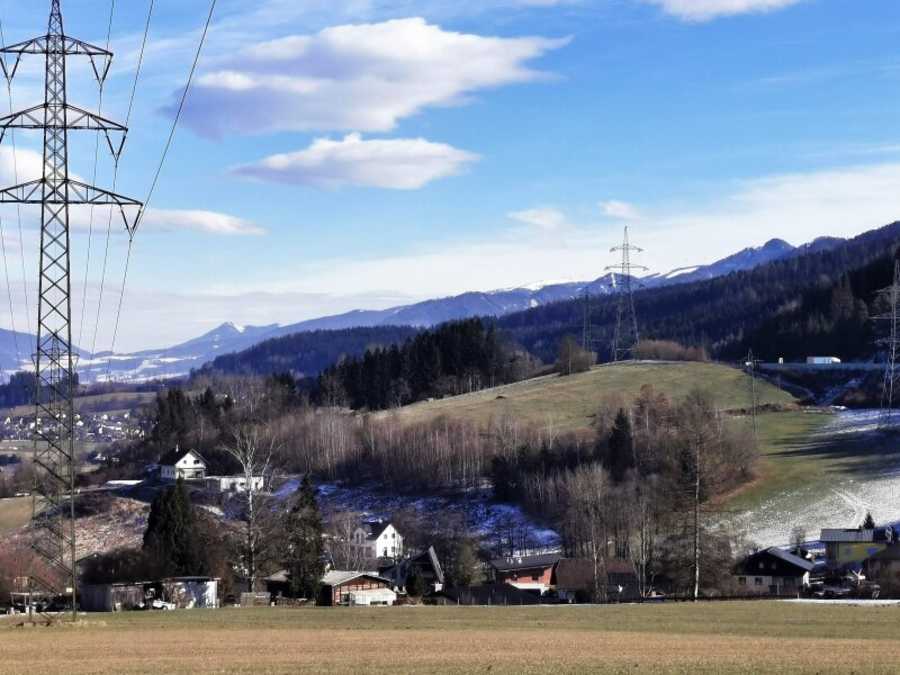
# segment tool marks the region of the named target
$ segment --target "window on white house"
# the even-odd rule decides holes
[[[755,580],[755,585],[757,586],[761,586],[763,585],[763,581],[762,578],[758,577],[756,577]]]

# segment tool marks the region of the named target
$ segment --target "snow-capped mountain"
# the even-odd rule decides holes
[[[78,366],[82,383],[109,379],[120,381],[141,381],[184,376],[220,355],[243,350],[267,339],[300,332],[394,325],[428,327],[448,321],[478,316],[500,316],[582,296],[586,292],[594,296],[615,294],[622,285],[621,275],[606,274],[592,281],[541,282],[524,287],[482,292],[473,292],[381,310],[358,310],[336,315],[312,319],[284,326],[273,325],[239,327],[232,323],[225,323],[204,335],[172,347],[126,354],[98,354],[91,358],[83,353]],[[709,265],[678,268],[664,274],[654,274],[633,280],[635,288],[646,289],[710,279],[796,255],[833,248],[844,240],[834,238],[821,238],[797,248],[780,239],[774,239],[757,248],[748,248]],[[17,360],[12,332],[0,330],[0,366],[7,374],[25,365]],[[30,355],[35,337],[17,334],[21,354]]]

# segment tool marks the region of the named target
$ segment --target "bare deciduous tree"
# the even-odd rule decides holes
[[[242,501],[243,511],[244,533],[242,553],[250,591],[254,590],[260,563],[265,561],[272,544],[268,526],[271,520],[262,508],[262,494],[272,481],[272,458],[278,446],[277,440],[261,425],[243,425],[232,431],[230,441],[223,448],[240,466],[240,474],[245,483],[244,490],[238,492],[237,497]]]

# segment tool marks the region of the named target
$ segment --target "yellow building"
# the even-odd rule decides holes
[[[863,562],[884,550],[893,542],[893,530],[889,527],[870,529],[823,529],[820,538],[825,545],[827,566],[832,570],[839,570],[862,566]]]

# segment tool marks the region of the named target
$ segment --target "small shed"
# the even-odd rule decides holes
[[[152,582],[127,582],[123,583],[86,584],[79,587],[78,600],[81,610],[87,612],[113,612],[143,609],[146,605],[148,589],[152,586]]]
[[[490,606],[514,606],[537,605],[541,603],[539,597],[532,592],[524,591],[505,583],[498,583],[445,589],[433,596],[434,604],[445,605]]]

